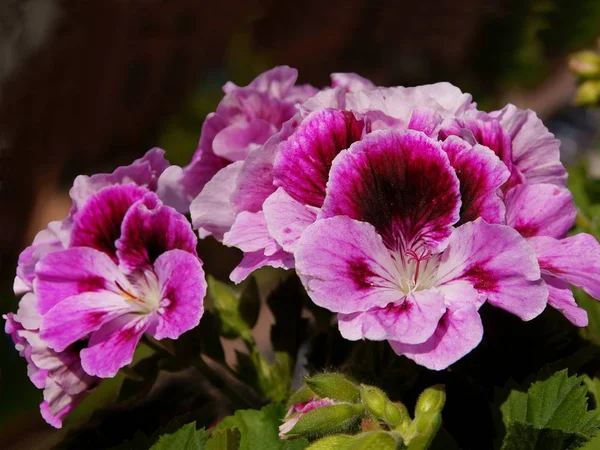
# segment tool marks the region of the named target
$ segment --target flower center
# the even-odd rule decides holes
[[[152,270],[145,269],[134,273],[129,276],[130,286],[124,287],[117,281],[115,282],[121,293],[128,301],[133,302],[140,307],[140,312],[147,314],[158,309],[161,301],[161,295],[158,280],[156,276]]]
[[[399,286],[403,293],[408,294],[414,291],[427,289],[432,287],[435,269],[437,266],[438,258],[431,254],[430,250],[424,249],[409,249],[403,254],[398,255]]]

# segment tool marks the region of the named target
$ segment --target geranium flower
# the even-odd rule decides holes
[[[90,346],[90,335],[86,335],[69,344],[51,345],[39,330],[48,320],[43,318],[56,304],[69,299],[69,287],[73,287],[78,276],[88,269],[88,282],[79,281],[76,291],[100,292],[120,281],[129,294],[138,294],[138,309],[147,298],[141,295],[144,284],[136,274],[147,274],[148,285],[154,285],[152,274],[162,251],[171,247],[184,248],[187,255],[183,259],[195,258],[191,266],[200,264],[195,255],[195,238],[185,218],[161,203],[157,196],[167,192],[164,174],[170,168],[160,149],[152,149],[142,158],[109,174],[77,177],[70,192],[74,204],[67,218],[49,224],[20,255],[14,286],[15,295],[23,294],[17,314],[5,314],[5,331],[11,335],[18,351],[27,360],[29,377],[37,388],[44,389],[44,401],[40,406],[43,417],[51,425],[60,428],[64,418],[100,381],[96,374],[110,372],[96,368],[88,368],[92,375],[83,369],[80,352]],[[103,283],[97,273],[107,268],[119,274]],[[160,336],[158,321],[155,314],[145,319],[150,322],[148,333],[156,325],[156,333]],[[192,319],[187,318],[176,325],[185,327],[198,314],[198,306],[190,308]],[[69,255],[93,255],[80,266],[77,258],[69,259]],[[119,260],[117,253],[128,256],[120,267],[115,266]],[[145,254],[155,263],[149,269],[144,263]],[[201,312],[202,279],[198,293]],[[57,317],[58,323],[69,320],[69,316]],[[156,293],[147,289],[151,295],[147,299],[156,299]],[[91,323],[75,324],[81,329]],[[167,258],[163,256],[163,265],[168,267]],[[59,278],[48,278],[53,271]],[[165,311],[173,309],[176,303],[172,303]],[[169,317],[176,318],[178,313],[172,312]],[[117,356],[127,361],[127,354]],[[201,270],[194,273],[201,278]],[[128,226],[123,226],[126,215]],[[45,325],[51,330],[53,323]],[[101,265],[96,266],[94,261],[100,261]],[[133,289],[130,284],[137,281]],[[77,307],[86,305],[84,301]]]
[[[335,158],[329,176],[325,200],[318,220],[304,231],[295,249],[296,269],[312,300],[318,305],[338,313],[340,333],[347,339],[389,340],[395,351],[431,369],[443,369],[472,350],[482,340],[483,328],[477,309],[486,301],[526,320],[534,318],[544,309],[548,295],[534,252],[524,239],[511,227],[482,220],[482,216],[493,222],[502,219],[501,199],[495,193],[509,175],[505,166],[488,148],[474,148],[459,139],[450,138],[441,144],[419,132],[377,131],[353,144]]]
[[[300,421],[301,417],[308,413],[309,411],[326,406],[334,405],[340,403],[328,398],[314,398],[305,402],[294,405],[288,410],[282,424],[279,428],[279,437],[282,439],[287,439],[286,434],[292,430],[296,424]]]

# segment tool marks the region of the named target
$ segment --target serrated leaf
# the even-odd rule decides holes
[[[262,408],[260,411],[254,410],[239,410],[232,416],[226,417],[217,425],[216,430],[221,430],[231,428],[237,428],[240,432],[240,450],[281,450],[284,444],[279,438],[279,426],[285,413],[284,405],[272,404]]]
[[[205,445],[209,437],[209,433],[205,429],[196,430],[196,426],[195,423],[191,423],[184,426],[172,434],[166,434],[159,437],[158,442],[151,447],[151,450],[171,450],[175,449],[180,450],[205,450]]]
[[[575,444],[580,445],[590,440],[597,432],[600,426],[600,411],[588,411],[587,398],[587,389],[582,377],[569,377],[567,370],[563,370],[542,381],[534,382],[526,393],[513,389],[500,408],[502,413],[502,419],[507,431],[503,443],[502,449],[524,448],[559,449],[577,448]],[[545,446],[549,442],[556,442],[563,446],[549,447]]]
[[[237,450],[239,446],[240,438],[240,431],[236,428],[230,428],[232,429],[215,430],[210,438],[206,443],[205,450]]]
[[[529,424],[518,422],[512,422],[507,428],[507,432],[502,445],[501,450],[573,450],[578,449],[589,440],[586,436],[576,433],[570,433],[560,430],[547,428],[539,429]]]

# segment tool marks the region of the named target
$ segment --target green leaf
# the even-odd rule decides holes
[[[205,450],[236,450],[239,448],[240,438],[241,438],[239,430],[236,428],[231,429],[217,430],[213,432],[211,437],[206,444]]]
[[[205,445],[209,437],[209,433],[205,429],[197,430],[195,423],[191,423],[184,426],[172,434],[166,434],[160,436],[157,443],[151,447],[151,450],[171,450],[175,449],[180,450],[205,450]]]
[[[238,291],[225,283],[219,281],[210,275],[207,277],[209,293],[213,306],[221,321],[221,333],[226,337],[232,338],[241,337],[245,340],[251,340],[250,331],[255,324],[257,319],[260,306],[260,300],[258,286],[255,279],[252,277],[244,284],[242,291]]]
[[[262,408],[260,411],[254,410],[239,410],[232,416],[226,417],[217,425],[216,430],[222,430],[230,428],[237,428],[240,432],[241,437],[239,450],[281,450],[284,444],[279,438],[279,426],[285,413],[284,405],[272,404]]]
[[[534,382],[526,393],[513,389],[500,408],[502,413],[502,419],[507,431],[502,448],[507,449],[533,448],[548,449],[552,448],[561,449],[578,448],[573,446],[589,441],[596,433],[600,426],[600,411],[588,411],[587,398],[587,389],[582,377],[569,377],[566,370],[562,370],[543,381]],[[549,442],[556,442],[563,446],[549,447],[545,446]]]

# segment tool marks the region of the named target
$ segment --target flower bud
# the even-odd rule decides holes
[[[405,440],[408,450],[424,450],[428,449],[435,438],[442,422],[441,412],[432,411],[432,412],[420,414],[413,420],[405,436]]]
[[[578,87],[575,98],[575,103],[578,105],[595,105],[600,99],[600,82],[595,80],[588,80],[583,83]]]
[[[329,434],[344,432],[349,431],[358,425],[364,413],[364,407],[360,404],[335,404],[314,409],[301,416],[292,429],[285,434],[289,437],[292,436],[301,436],[313,438]]]
[[[369,412],[371,414],[377,418],[382,419],[384,416],[385,409],[387,403],[391,403],[385,393],[379,389],[373,386],[361,385],[360,390],[361,400]]]
[[[345,444],[351,440],[353,436],[345,435],[335,435],[331,436],[328,436],[316,441],[305,450],[339,450],[344,448]]]
[[[420,414],[424,414],[438,412],[442,410],[444,406],[446,398],[445,390],[443,385],[436,385],[424,390],[418,398],[415,410],[415,416],[419,416]]]
[[[400,427],[401,428],[407,427],[410,423],[411,419],[408,412],[407,408],[400,402],[396,403],[388,402],[385,405],[383,420],[392,428]]]
[[[575,53],[569,58],[569,67],[575,74],[586,77],[594,77],[600,75],[600,54],[591,50],[586,50]]]
[[[352,382],[343,375],[338,373],[328,373],[305,378],[305,382],[312,391],[320,397],[325,397],[333,399],[342,402],[356,403],[359,399],[359,388]]]
[[[369,450],[373,449],[382,450],[395,450],[397,446],[396,440],[389,432],[383,431],[374,431],[370,432],[364,433],[355,436],[344,445],[334,449],[339,450]]]
[[[316,395],[308,386],[304,385],[291,395],[286,405],[288,409],[289,408],[299,404],[305,403],[311,400],[315,399]]]

